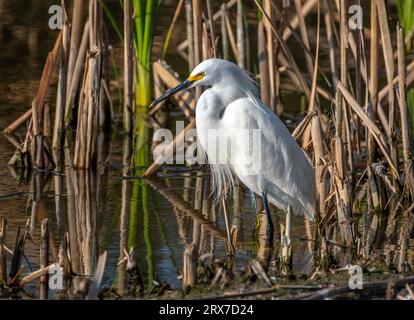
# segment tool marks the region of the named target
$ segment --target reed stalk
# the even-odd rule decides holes
[[[41,232],[40,255],[40,269],[47,267],[49,264],[49,224],[47,218],[42,221],[41,226]],[[48,299],[49,283],[49,279],[48,274],[43,274],[40,278],[40,298],[44,300]]]
[[[409,113],[407,105],[405,81],[406,81],[406,60],[405,55],[404,34],[403,29],[399,26],[397,26],[397,39],[398,73],[398,98],[401,121],[401,128],[403,149],[404,167],[404,171],[406,182],[411,193],[411,197],[414,197],[414,176],[412,158],[413,147],[412,144],[412,130]]]
[[[7,230],[7,218],[3,217],[0,217],[0,282],[4,284],[7,283],[7,270],[6,251],[5,246],[6,242]]]

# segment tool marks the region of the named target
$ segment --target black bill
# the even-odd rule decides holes
[[[171,96],[183,90],[188,88],[192,85],[194,81],[185,80],[184,82],[173,88],[168,90],[161,96],[152,102],[149,106],[149,107],[153,107],[161,102],[165,100]]]

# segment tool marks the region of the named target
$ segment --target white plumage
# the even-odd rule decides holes
[[[193,76],[204,72],[204,79],[197,81],[196,85],[210,85],[199,98],[196,109],[196,124],[199,141],[209,159],[216,159],[225,153],[229,166],[236,176],[251,190],[260,195],[264,192],[268,195],[269,201],[278,207],[285,209],[290,203],[294,213],[304,214],[312,220],[315,209],[315,194],[314,171],[304,153],[280,119],[261,101],[257,87],[253,81],[242,68],[228,61],[219,59],[209,59],[197,66],[191,74]],[[228,150],[223,150],[209,149],[208,139],[210,135],[223,130],[230,137],[234,137]],[[212,170],[219,193],[225,185],[233,185],[225,164],[212,164]],[[239,134],[252,129],[260,129],[260,146],[250,144],[251,150],[246,149],[246,134]],[[261,170],[256,174],[251,174],[252,161],[261,163],[252,163]],[[254,133],[250,132],[252,141]]]
[[[262,101],[256,84],[249,76],[246,71],[233,63],[219,59],[210,59],[202,62],[194,69],[188,79],[180,86],[173,89],[155,102],[156,103],[186,87],[203,85],[208,87],[199,98],[196,108],[196,123],[198,138],[201,145],[208,157],[211,166],[214,185],[217,193],[221,193],[227,187],[233,185],[232,173],[238,177],[242,183],[255,193],[268,198],[270,202],[280,208],[285,209],[291,204],[294,214],[304,214],[312,220],[315,210],[315,186],[314,171],[303,151],[282,122]],[[231,147],[218,147],[211,143],[215,135],[231,137]],[[260,144],[255,143],[253,129],[260,137]]]

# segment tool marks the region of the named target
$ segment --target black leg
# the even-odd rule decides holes
[[[266,215],[268,224],[267,225],[267,233],[273,238],[274,228],[271,216],[269,204],[267,197],[267,195],[264,191],[262,194],[262,197],[264,205]]]

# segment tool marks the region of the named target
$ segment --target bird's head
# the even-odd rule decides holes
[[[209,59],[202,62],[197,66],[193,70],[186,80],[177,86],[167,91],[161,96],[151,103],[150,107],[154,106],[159,103],[165,100],[171,96],[183,90],[197,86],[211,86],[216,84],[220,82],[224,75],[228,75],[232,74],[233,69],[237,70],[239,67],[233,63],[222,59]]]

